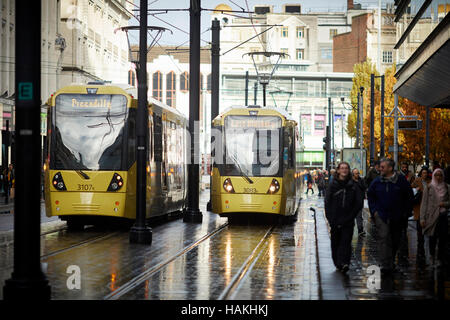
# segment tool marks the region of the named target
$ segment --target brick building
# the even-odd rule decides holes
[[[358,7],[354,6],[352,0],[348,0],[348,18],[351,25],[351,31],[335,35],[333,39],[333,72],[353,72],[353,65],[364,62],[369,58],[372,62],[377,64],[377,69],[382,73],[395,62],[394,51],[394,46],[396,42],[396,28],[394,22],[393,5],[388,3],[385,8],[381,8],[381,24],[380,51],[378,51],[378,26],[379,22],[378,15],[378,8],[370,8],[363,10]]]

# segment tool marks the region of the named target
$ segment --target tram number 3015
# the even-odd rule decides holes
[[[256,188],[244,188],[244,192],[247,193],[255,193],[257,192]]]
[[[77,191],[93,191],[94,189],[95,188],[91,185],[93,184],[78,184],[78,188]]]

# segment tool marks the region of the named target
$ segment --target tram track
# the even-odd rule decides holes
[[[47,258],[75,249],[84,245],[94,243],[98,241],[107,239],[120,233],[121,232],[115,231],[117,232],[112,232],[105,234],[99,235],[86,239],[80,241],[73,244],[60,249],[57,249],[46,254],[40,256],[41,261]],[[42,236],[57,232],[65,229],[64,227],[63,229],[56,231],[50,231],[40,235]],[[13,268],[14,264],[10,264],[2,268],[3,269]]]
[[[267,230],[265,234],[256,246],[252,252],[243,263],[238,271],[231,280],[230,282],[218,297],[218,300],[226,300],[233,299],[239,290],[240,286],[246,278],[253,268],[255,264],[259,259],[270,236],[275,228],[274,225]]]
[[[168,258],[154,266],[142,272],[138,275],[121,286],[109,294],[104,297],[103,300],[116,300],[118,299],[132,290],[151,277],[169,264],[176,259],[186,254],[192,250],[197,247],[206,240],[211,238],[225,229],[229,225],[228,221],[214,230],[205,235],[193,243],[190,244]]]

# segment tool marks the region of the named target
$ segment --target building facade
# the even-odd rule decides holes
[[[395,55],[394,48],[396,41],[396,27],[394,23],[394,16],[392,4],[387,4],[386,7],[381,9],[381,26],[379,26],[379,8],[360,10],[350,9],[349,17],[351,25],[351,31],[336,35],[333,40],[333,71],[338,72],[353,72],[353,65],[361,63],[369,59],[377,65],[377,69],[382,75],[395,61]],[[378,34],[379,27],[381,31],[380,37]],[[380,47],[378,43],[380,40]]]
[[[128,61],[128,44],[125,32],[115,32],[118,27],[128,25],[128,21],[132,17],[130,4],[124,0],[42,0],[41,15],[41,100],[44,105],[50,95],[62,87],[74,83],[84,83],[88,81],[97,80],[126,83],[130,63]],[[15,121],[14,117],[15,91],[15,0],[0,0],[0,15],[2,19],[0,30],[0,111],[2,130],[6,129],[7,122],[10,131],[14,132]],[[41,110],[41,135],[46,135],[46,110],[43,106]],[[9,152],[9,159],[4,159],[6,145],[2,144],[2,150],[1,165],[14,160]]]
[[[129,58],[129,48],[126,33],[117,29],[128,25],[128,21],[132,18],[131,4],[124,0],[61,0],[60,34],[66,45],[57,64],[60,68],[59,83],[60,87],[74,83],[84,83],[95,80],[103,80],[115,83],[126,83],[128,71],[130,67]]]
[[[298,121],[304,149],[298,156],[298,160],[304,167],[317,168],[324,167],[323,139],[326,127],[330,121],[328,114],[328,98],[331,98],[332,118],[335,150],[352,147],[352,142],[345,131],[345,123],[351,108],[348,103],[352,84],[353,72],[333,72],[333,37],[338,34],[349,31],[351,26],[347,23],[347,13],[314,13],[302,14],[300,5],[284,5],[282,13],[273,12],[273,6],[255,6],[252,19],[231,16],[220,10],[230,10],[231,8],[223,4],[216,7],[211,19],[217,18],[221,23],[220,46],[220,112],[233,105],[245,105],[246,88],[246,71],[249,79],[247,86],[248,105],[263,105],[263,90],[258,80],[253,61],[246,53],[267,51],[287,53],[288,57],[284,58],[278,66],[266,90],[266,105],[278,107],[288,111]],[[257,67],[270,72],[274,61],[264,56],[253,56]],[[254,35],[270,29],[259,36]],[[344,97],[344,104],[340,99]]]

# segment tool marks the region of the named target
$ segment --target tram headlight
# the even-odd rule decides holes
[[[123,185],[123,179],[118,173],[114,173],[113,177],[111,181],[107,190],[108,191],[116,191],[120,190]]]
[[[279,182],[275,179],[273,179],[270,185],[267,193],[272,194],[273,194],[279,191],[280,187],[280,186]]]
[[[224,182],[223,185],[224,190],[229,193],[234,193],[234,189],[232,185],[231,181],[228,177]]]
[[[63,191],[67,190],[65,184],[63,180],[62,175],[60,172],[57,172],[54,176],[52,182],[53,185],[55,189],[59,191]]]

